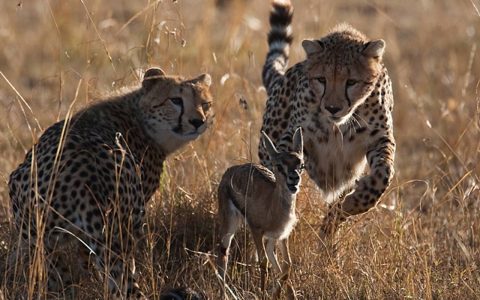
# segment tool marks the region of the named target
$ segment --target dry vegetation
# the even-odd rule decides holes
[[[138,81],[138,70],[149,65],[159,65],[168,72],[191,76],[207,71],[214,77],[216,124],[201,139],[169,159],[162,185],[149,207],[150,242],[137,255],[142,286],[152,298],[166,287],[186,285],[205,292],[211,299],[218,299],[220,294],[209,253],[216,244],[216,188],[223,171],[233,163],[255,160],[265,95],[260,77],[266,46],[268,1],[235,1],[221,10],[216,8],[213,0],[143,1],[63,0],[19,1],[0,2],[0,168],[0,298],[17,298],[30,283],[11,276],[15,265],[6,264],[8,253],[18,237],[10,228],[11,217],[7,187],[8,176],[40,133],[53,122],[64,117],[70,104],[76,99],[75,109],[85,106],[101,94]],[[339,231],[336,254],[326,250],[316,235],[325,208],[312,183],[307,180],[299,197],[300,222],[292,236],[291,249],[296,272],[293,281],[302,299],[480,299],[480,164],[480,80],[480,0],[375,1],[295,0],[293,63],[305,58],[299,42],[303,38],[320,36],[338,22],[347,21],[373,38],[384,38],[387,43],[386,62],[394,83],[395,100],[396,178],[381,204],[367,214],[354,218]],[[255,299],[259,273],[244,264],[252,247],[244,233],[236,236],[232,260],[238,262],[232,269],[232,289],[239,299]],[[86,278],[80,289],[80,298],[102,298],[101,284]]]

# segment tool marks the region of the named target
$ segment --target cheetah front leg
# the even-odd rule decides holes
[[[363,213],[367,211],[375,205],[391,182],[394,174],[394,164],[395,142],[392,133],[387,133],[376,140],[369,149],[367,153],[367,158],[370,168],[370,173],[358,181],[354,192],[346,196],[343,201],[339,201],[330,208],[323,222],[321,229],[321,234],[325,237],[331,236],[336,230],[341,223],[345,221],[347,217]]]

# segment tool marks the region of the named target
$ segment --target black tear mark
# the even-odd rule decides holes
[[[184,105],[182,101],[180,105],[181,110],[180,114],[178,118],[178,123],[176,127],[174,129],[175,132],[181,133],[182,129],[182,117],[184,113]]]

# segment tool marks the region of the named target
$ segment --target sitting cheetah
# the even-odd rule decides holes
[[[304,134],[304,149],[306,168],[309,175],[323,193],[328,202],[343,198],[332,205],[323,222],[321,230],[324,237],[334,233],[339,224],[349,216],[365,212],[374,206],[391,182],[394,172],[394,159],[395,145],[392,122],[393,97],[391,82],[382,61],[385,45],[384,40],[368,40],[363,34],[346,24],[338,25],[326,36],[316,40],[303,40],[302,45],[306,53],[306,59],[285,71],[288,62],[289,50],[292,41],[291,24],[293,13],[293,8],[289,0],[278,0],[273,2],[273,7],[270,17],[271,30],[268,36],[269,50],[263,70],[262,77],[268,96],[262,128],[280,148],[292,149],[292,134],[296,128],[302,127]],[[262,164],[271,167],[271,156],[260,146],[259,155]]]
[[[32,246],[42,241],[47,253],[51,253],[57,245],[61,246],[69,235],[61,232],[71,233],[83,241],[95,255],[95,263],[100,273],[107,272],[109,293],[116,298],[144,298],[143,293],[139,289],[129,268],[129,257],[133,252],[135,240],[139,238],[146,204],[158,188],[164,160],[168,155],[204,133],[211,118],[210,75],[204,74],[188,81],[176,76],[168,76],[157,67],[146,71],[141,86],[122,94],[100,102],[75,114],[72,118],[54,124],[43,133],[38,142],[27,154],[23,163],[10,175],[9,186],[15,221],[23,240]],[[60,290],[60,284],[70,285],[69,276],[57,264],[49,269],[48,290]]]

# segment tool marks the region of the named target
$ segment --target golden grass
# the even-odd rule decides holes
[[[256,159],[257,143],[265,99],[260,76],[266,49],[268,1],[234,1],[222,10],[216,8],[213,0],[145,1],[126,1],[85,0],[77,1],[44,0],[40,1],[0,1],[0,147],[2,158],[0,165],[0,298],[16,298],[33,283],[26,280],[11,283],[12,264],[7,264],[7,257],[18,237],[10,226],[11,216],[7,185],[8,176],[41,132],[56,120],[65,118],[70,104],[77,97],[77,109],[95,100],[96,96],[138,81],[138,70],[156,64],[168,72],[191,76],[207,71],[213,75],[216,118],[214,126],[198,141],[175,154],[168,161],[161,188],[148,207],[149,240],[137,255],[142,286],[152,298],[163,288],[186,285],[203,292],[213,300],[221,295],[208,252],[215,248],[216,187],[223,172],[230,164]],[[332,253],[321,246],[317,233],[325,208],[313,184],[306,179],[299,200],[300,221],[292,236],[291,245],[295,274],[292,280],[303,299],[480,299],[480,289],[480,186],[480,64],[479,53],[480,17],[478,0],[393,1],[367,0],[338,1],[297,0],[295,4],[294,39],[290,65],[304,58],[300,43],[303,38],[321,36],[337,23],[346,21],[373,38],[383,38],[387,42],[386,63],[393,80],[395,97],[394,119],[397,144],[396,177],[381,204],[367,214],[355,218],[342,227],[338,236],[337,253]],[[246,232],[237,233],[232,254],[231,288],[239,299],[254,299],[258,285],[258,272],[248,266],[249,252],[253,249]],[[79,289],[81,298],[102,298],[102,284],[86,278]]]

